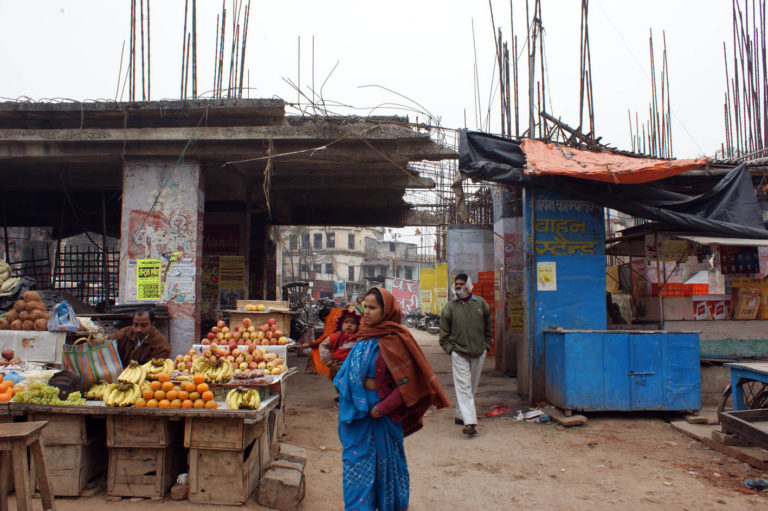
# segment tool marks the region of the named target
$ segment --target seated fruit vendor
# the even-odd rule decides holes
[[[141,307],[134,312],[132,325],[118,330],[114,335],[118,345],[118,353],[125,368],[132,359],[142,364],[147,362],[154,358],[170,359],[170,346],[168,341],[158,330],[154,325],[154,311],[148,307]]]

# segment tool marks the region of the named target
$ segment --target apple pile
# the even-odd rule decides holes
[[[232,352],[238,346],[253,344],[260,345],[285,345],[290,343],[290,339],[284,336],[280,330],[275,319],[270,317],[264,324],[257,327],[253,325],[249,318],[245,318],[240,322],[242,324],[230,329],[223,320],[219,320],[216,326],[212,327],[205,338],[201,339],[201,344],[206,345],[227,345]]]
[[[229,362],[234,370],[233,377],[238,378],[249,378],[268,374],[277,375],[286,371],[287,367],[284,360],[279,358],[277,353],[268,353],[257,345],[253,343],[237,347],[231,350],[213,343],[201,353],[191,348],[186,355],[176,355],[175,360],[175,369],[184,374],[192,374],[194,363],[197,359],[203,358],[213,362],[220,360]]]
[[[276,375],[286,371],[287,367],[284,360],[280,359],[276,353],[268,353],[259,346],[266,345],[285,345],[291,341],[279,331],[276,321],[272,318],[257,328],[252,323],[249,318],[244,318],[240,325],[230,329],[224,321],[220,320],[200,342],[203,346],[202,354],[195,349],[191,349],[184,355],[177,355],[174,361],[175,369],[185,374],[192,373],[193,364],[196,359],[205,358],[212,362],[220,360],[225,360],[230,362],[234,371],[242,373],[251,372],[248,376],[255,376],[259,373]]]

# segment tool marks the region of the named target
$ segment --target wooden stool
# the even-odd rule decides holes
[[[31,511],[31,496],[34,491],[34,485],[30,486],[29,475],[29,467],[27,459],[27,447],[31,446],[32,457],[35,464],[35,472],[44,510],[55,510],[52,488],[49,479],[43,449],[44,443],[40,433],[48,422],[42,421],[37,422],[21,422],[0,424],[0,511],[8,511],[8,489],[9,471],[12,461],[16,501],[16,507],[18,511]]]

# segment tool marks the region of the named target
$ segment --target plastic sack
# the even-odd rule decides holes
[[[50,312],[50,318],[48,324],[48,331],[69,332],[76,332],[80,330],[80,325],[77,317],[73,309],[66,301],[62,301],[55,306]]]
[[[34,371],[29,371],[20,376],[20,380],[14,382],[18,384],[23,388],[25,388],[30,385],[38,383],[47,384],[49,381],[57,371],[53,370],[32,370]],[[9,379],[8,374],[6,374],[5,379]]]

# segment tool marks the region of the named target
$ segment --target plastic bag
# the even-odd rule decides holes
[[[80,330],[80,325],[77,317],[73,309],[66,301],[62,301],[51,310],[48,326],[48,331],[69,332],[76,332]]]

